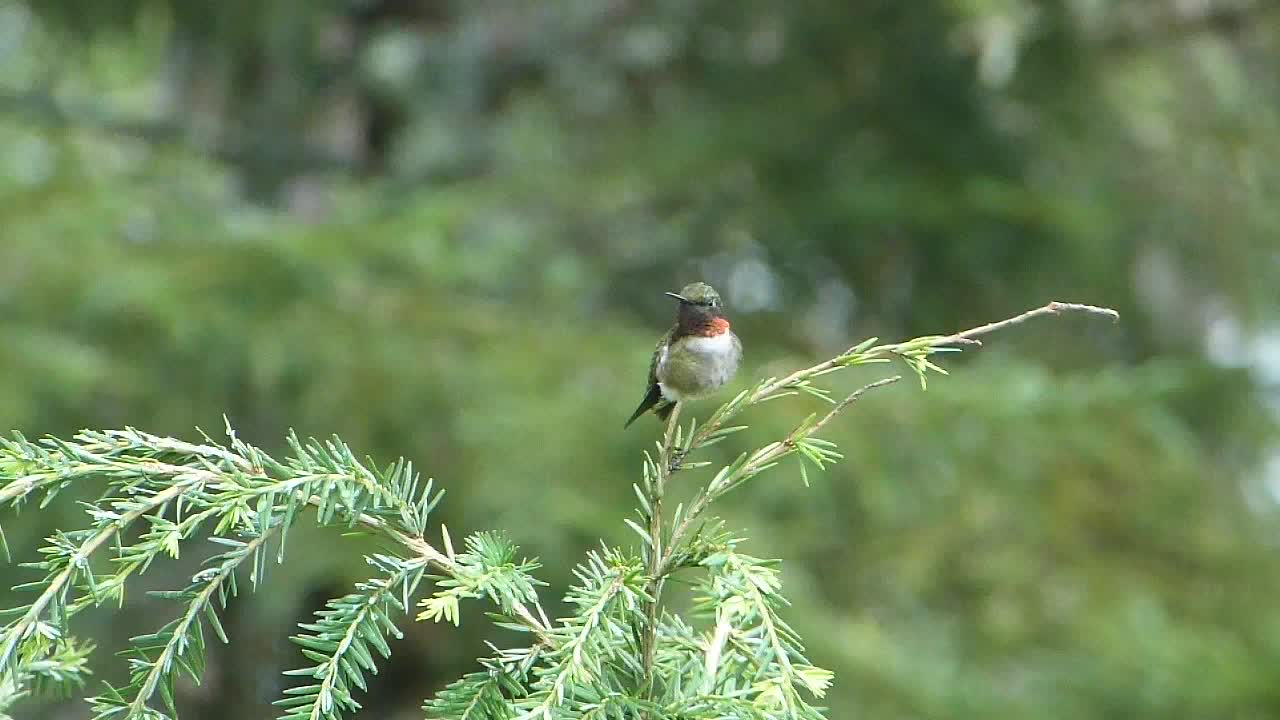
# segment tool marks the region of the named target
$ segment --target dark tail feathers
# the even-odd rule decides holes
[[[624,425],[624,429],[631,424],[640,416],[651,408],[655,408],[654,412],[661,419],[665,421],[672,411],[673,404],[662,398],[660,389],[656,383],[651,385],[645,397],[635,411]]]

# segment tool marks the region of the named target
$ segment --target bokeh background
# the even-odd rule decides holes
[[[1120,324],[1072,316],[1014,328],[949,364],[954,376],[878,391],[829,429],[848,459],[805,489],[795,467],[782,467],[737,494],[721,509],[754,554],[783,558],[792,618],[818,664],[836,670],[833,718],[1280,718],[1280,436],[1276,425],[1280,376],[1280,10],[1265,0],[561,0],[0,0],[0,427],[35,435],[127,426],[188,438],[221,432],[224,412],[246,440],[280,451],[286,431],[341,437],[379,460],[409,456],[448,490],[441,516],[455,534],[500,528],[542,561],[551,597],[565,588],[571,565],[596,541],[633,542],[622,520],[656,422],[620,429],[642,392],[649,351],[673,312],[662,292],[702,278],[722,288],[748,355],[739,383],[819,361],[867,336],[894,338],[962,329],[1057,299],[1107,304],[1124,313]],[[264,588],[231,604],[225,622],[235,644],[214,648],[206,683],[181,690],[185,718],[264,718],[299,658],[287,639],[295,623],[366,575],[361,542],[302,530]],[[420,700],[464,670],[494,635],[473,606],[459,628],[412,623],[366,699],[368,718],[420,718]],[[177,563],[151,570],[122,609],[84,614],[77,630],[98,643],[97,677],[120,680],[126,666],[111,654],[130,635],[155,629],[173,610],[141,590],[182,587],[206,550],[195,543]],[[29,560],[52,527],[82,527],[85,516],[67,493],[51,506],[2,518],[14,560]],[[750,413],[752,429],[713,449],[717,460],[774,437],[813,409],[813,398],[793,398]],[[84,717],[75,701],[20,706],[18,718]],[[875,366],[835,377],[841,390],[883,375]],[[0,602],[33,573],[6,564]]]

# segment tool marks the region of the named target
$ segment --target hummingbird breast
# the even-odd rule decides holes
[[[714,391],[730,380],[738,369],[742,357],[741,343],[732,331],[726,330],[714,336],[687,335],[676,339],[665,349],[659,359],[656,375],[661,392],[666,399],[675,402],[698,397]]]

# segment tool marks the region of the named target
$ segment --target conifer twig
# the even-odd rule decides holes
[[[669,542],[658,566],[658,576],[664,576],[675,570],[674,564],[675,552],[684,536],[715,500],[744,480],[775,464],[783,457],[796,451],[801,439],[813,437],[822,427],[869,391],[901,381],[901,376],[893,376],[864,385],[839,402],[821,419],[811,425],[803,424],[794,429],[782,440],[770,444],[753,454],[733,472],[722,478],[718,478],[699,495],[672,530]]]
[[[948,336],[937,339],[932,345],[938,345],[974,343],[981,344],[976,338],[1041,316],[1060,314],[1066,312],[1079,312],[1107,317],[1114,322],[1119,320],[1119,313],[1114,309],[1079,303],[1052,301],[1043,306],[1029,310],[1011,318],[982,325]]]
[[[656,648],[656,637],[663,578],[661,570],[667,548],[662,541],[663,522],[662,505],[666,482],[671,473],[673,456],[682,403],[676,402],[667,422],[649,497],[650,509],[649,535],[651,540],[647,568],[648,576],[647,587],[646,625],[643,629],[642,656],[642,692],[652,695],[653,667]]]
[[[874,389],[898,382],[903,378],[899,374],[891,377],[882,379],[865,385],[856,390],[837,404],[820,420],[806,432],[810,435],[814,435],[836,416],[842,412],[850,405],[858,400],[867,392]],[[795,437],[788,436],[788,440],[784,440],[784,444],[794,444]]]
[[[1013,317],[979,326],[945,336],[930,336],[902,342],[872,347],[860,353],[858,345],[836,357],[812,367],[798,371],[779,380],[763,385],[752,394],[750,402],[755,402],[783,389],[793,386],[798,381],[821,374],[829,370],[848,364],[849,358],[854,355],[875,356],[898,354],[911,349],[929,349],[952,345],[981,345],[978,337],[1042,316],[1059,314],[1065,312],[1081,312],[1103,316],[1115,321],[1119,319],[1119,313],[1113,309],[1084,304],[1053,301]]]
[[[397,540],[414,553],[425,560],[432,566],[452,577],[458,574],[456,563],[421,537],[411,536],[401,533],[396,533]],[[511,604],[518,621],[529,629],[538,639],[539,643],[547,647],[553,647],[557,644],[551,633],[551,627],[536,615],[522,601],[514,600]],[[376,522],[377,518],[361,518]]]
[[[124,514],[116,521],[102,527],[81,546],[75,559],[67,564],[63,570],[49,580],[41,594],[29,607],[20,620],[3,633],[3,642],[0,646],[0,674],[8,670],[14,662],[20,643],[30,635],[48,605],[64,591],[78,573],[92,571],[87,568],[89,556],[124,528],[142,516],[180,496],[194,484],[203,481],[196,476],[176,483],[138,504],[135,508]]]

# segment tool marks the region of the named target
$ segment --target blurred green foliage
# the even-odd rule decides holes
[[[869,396],[830,430],[849,458],[807,489],[783,472],[735,497],[729,525],[746,527],[753,554],[782,557],[794,621],[817,664],[836,670],[832,716],[880,718],[1276,717],[1280,712],[1275,489],[1275,352],[1280,121],[1280,16],[1263,1],[950,0],[569,2],[62,0],[0,0],[0,425],[33,435],[129,425],[186,438],[231,416],[246,440],[278,449],[287,430],[342,438],[381,460],[406,454],[448,488],[444,519],[458,530],[503,529],[547,567],[544,578],[563,588],[570,565],[600,537],[630,543],[622,518],[654,427],[619,428],[640,395],[651,342],[670,320],[664,291],[698,278],[722,287],[747,350],[746,376],[779,374],[866,338],[950,332],[1059,298],[1114,306],[1125,316],[1117,327],[1069,318],[1016,328],[950,364],[955,377]],[[233,604],[227,630],[246,641],[216,652],[205,686],[184,691],[191,717],[265,717],[294,653],[285,640],[293,623],[364,576],[357,548],[338,558],[306,533],[264,591]],[[417,626],[369,697],[370,717],[412,717],[428,692],[465,670],[482,645],[464,618],[462,629]],[[158,603],[136,592],[120,616],[86,616],[102,677],[123,676],[107,651],[152,626]],[[54,526],[80,526],[80,508],[66,500],[4,521],[12,555],[23,561]],[[776,435],[808,411],[813,399],[788,401],[718,448],[725,458]],[[199,558],[148,575],[147,587],[181,587]],[[11,564],[4,587],[30,578]],[[32,704],[30,717],[62,717]]]

